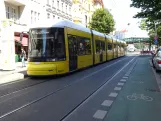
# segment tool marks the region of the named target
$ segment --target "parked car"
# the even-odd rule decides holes
[[[159,48],[155,54],[153,52],[152,55],[152,62],[153,66],[156,70],[157,71],[161,70],[161,48]]]

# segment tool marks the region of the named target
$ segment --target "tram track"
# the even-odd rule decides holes
[[[128,58],[124,58],[122,59],[117,61],[113,63],[102,68],[101,69],[94,72],[90,74],[85,76],[82,78],[72,82],[60,88],[56,89],[56,90],[46,94],[46,95],[40,97],[21,106],[18,106],[20,107],[14,109],[14,110],[9,111],[5,113],[0,116],[0,120],[6,117],[7,116],[8,116],[14,113],[15,112],[20,110],[35,103],[40,101],[44,99],[45,99],[45,98],[57,93],[58,92],[59,92],[67,88],[68,87],[69,87],[75,83],[76,83],[95,74],[99,72],[104,70],[105,69],[114,65]],[[6,95],[7,96],[9,96],[11,94],[20,92],[31,88],[29,86],[28,88],[22,89],[11,93]],[[1,98],[5,97],[4,96],[2,97],[1,95],[0,99],[1,101]],[[36,86],[37,85],[33,85],[32,87]],[[40,84],[43,82],[39,83]]]
[[[137,57],[134,58],[130,60],[132,61],[129,62],[120,69],[108,79],[104,82],[95,90],[88,96],[77,105],[76,107],[63,117],[61,117],[63,118],[59,120],[62,121],[67,121],[70,116],[76,111],[80,108],[86,103],[93,97],[102,89],[109,83],[110,83],[115,76],[116,76],[125,68],[133,61],[135,60],[134,64],[136,62],[135,58]]]
[[[11,95],[11,94],[17,93],[21,91],[29,89],[37,85],[50,81],[50,80],[37,81],[39,82],[33,83],[33,84],[29,84],[21,88],[18,88],[18,89],[14,89],[14,91],[11,90],[11,91],[8,92],[8,91],[6,91],[6,90],[2,91],[0,90],[0,99],[6,96]],[[29,78],[28,78],[29,79]],[[52,80],[52,79],[51,80]]]
[[[33,78],[32,83],[34,84],[28,84],[24,85],[26,84],[22,85],[22,87],[17,87],[19,88],[8,91],[8,89],[4,90],[1,89],[2,88],[5,86],[9,86],[13,84],[20,83],[22,83],[22,81],[16,81],[12,83],[12,82],[0,85],[0,94],[0,99],[6,96],[8,96],[12,94],[19,93],[21,91],[29,89],[37,85],[48,82],[53,80],[53,78],[51,79],[46,79],[41,81],[41,80],[35,83],[34,81],[35,81]],[[112,64],[115,64],[127,58],[123,58],[123,59],[117,61]],[[25,81],[32,80],[28,77],[29,78],[25,79]],[[90,73],[89,76],[91,76]],[[86,79],[86,76],[85,77]]]

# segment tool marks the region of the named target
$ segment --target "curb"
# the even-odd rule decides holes
[[[157,74],[153,67],[151,60],[149,60],[149,62],[151,66],[151,68],[155,77],[160,91],[161,91],[161,78],[159,74]]]
[[[22,72],[24,73],[20,72],[17,72],[19,73],[12,73],[8,75],[3,76],[5,77],[0,78],[0,86],[1,86],[14,83],[22,81],[28,77],[27,73]]]

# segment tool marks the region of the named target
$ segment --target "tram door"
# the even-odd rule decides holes
[[[72,71],[77,69],[77,53],[78,51],[77,46],[77,42],[76,37],[72,36],[68,37],[69,53],[69,71]]]

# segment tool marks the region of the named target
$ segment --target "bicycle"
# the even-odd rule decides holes
[[[129,100],[134,100],[141,99],[147,101],[152,101],[153,99],[153,98],[148,96],[144,96],[144,94],[139,94],[133,93],[132,95],[128,95],[127,98]]]

